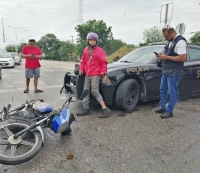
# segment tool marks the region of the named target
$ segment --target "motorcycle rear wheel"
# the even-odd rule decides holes
[[[0,162],[1,164],[10,165],[15,165],[20,164],[26,162],[30,160],[38,154],[42,147],[42,139],[41,134],[37,131],[29,131],[25,134],[16,138],[17,139],[13,138],[13,135],[24,129],[28,127],[30,125],[18,121],[16,122],[10,122],[0,127]]]

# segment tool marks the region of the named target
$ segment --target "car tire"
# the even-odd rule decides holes
[[[124,110],[128,113],[134,112],[133,111],[139,100],[140,94],[140,86],[136,79],[127,79],[123,81],[119,84],[119,85],[116,92],[115,102],[117,107]]]

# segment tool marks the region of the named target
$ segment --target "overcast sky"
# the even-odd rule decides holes
[[[83,18],[84,16],[84,22],[89,20],[89,19],[104,20],[108,26],[112,26],[113,35],[115,39],[120,39],[129,44],[139,44],[139,42],[143,42],[143,34],[144,30],[153,26],[163,27],[160,23],[160,13],[162,5],[173,2],[173,15],[171,23],[174,27],[181,23],[185,23],[186,29],[184,36],[188,39],[193,35],[190,32],[200,31],[200,0],[126,0],[84,0],[83,10],[84,8]],[[7,26],[16,27],[22,27],[26,29],[17,28],[17,41],[26,40],[31,36],[37,40],[48,33],[53,33],[62,41],[71,40],[72,36],[76,37],[77,35],[74,28],[79,24],[79,0],[35,0],[31,1],[23,0],[0,0],[0,19],[3,18],[4,22],[4,29],[6,41],[8,43],[16,41],[15,29]],[[3,43],[3,36],[2,25],[0,25],[0,43]]]

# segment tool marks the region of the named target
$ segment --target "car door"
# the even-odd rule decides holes
[[[188,83],[188,87],[191,88],[192,92],[192,95],[200,95],[200,47],[196,46],[190,46],[192,47],[188,47],[188,52],[190,61],[191,69],[191,79]]]
[[[178,86],[179,94],[179,100],[184,101],[182,100],[186,100],[190,97],[191,97],[192,92],[192,88],[190,87],[189,87],[191,79],[192,67],[192,62],[191,64],[188,51],[188,47],[187,50],[187,58],[185,62],[184,63],[183,75]]]

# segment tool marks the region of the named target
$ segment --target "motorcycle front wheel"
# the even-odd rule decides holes
[[[20,122],[17,122],[13,123],[9,123],[4,125],[0,127],[0,164],[11,165],[15,165],[20,164],[26,162],[30,160],[38,154],[42,147],[42,139],[41,134],[37,131],[29,131],[23,134],[23,135],[16,138],[12,137],[15,136],[13,135],[24,129],[28,127],[28,125]]]

